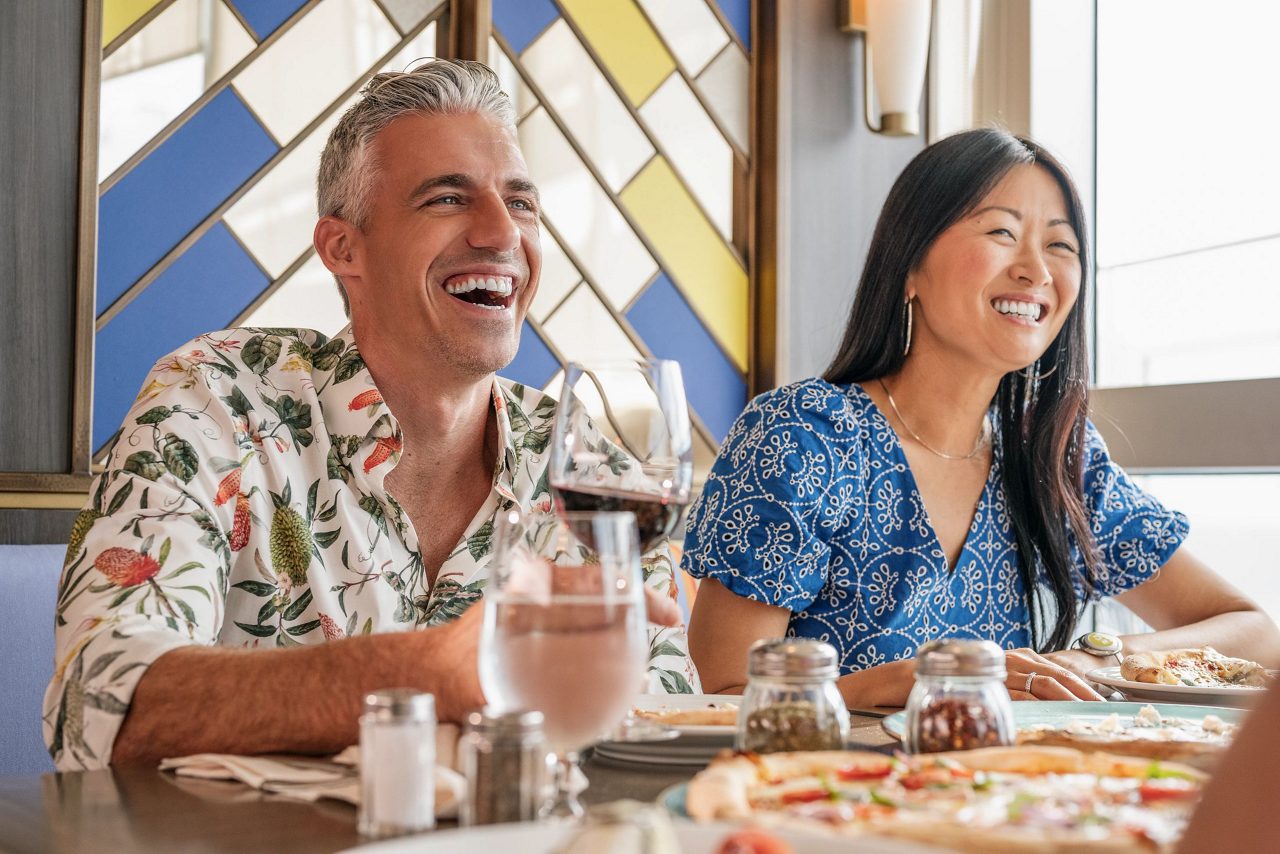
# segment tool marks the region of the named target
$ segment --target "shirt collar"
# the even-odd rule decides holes
[[[360,447],[371,440],[371,433],[381,424],[388,426],[393,434],[399,434],[398,421],[384,401],[356,345],[352,325],[348,324],[325,345],[317,350],[313,360],[314,376],[318,397],[330,435],[347,435],[360,437]],[[496,415],[498,450],[493,486],[502,498],[516,502],[515,487],[518,461],[515,446],[517,439],[512,429],[509,407],[521,407],[522,402],[496,377],[492,381],[491,401]],[[379,434],[384,435],[387,427],[380,427]]]

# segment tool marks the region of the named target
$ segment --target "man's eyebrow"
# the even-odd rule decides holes
[[[540,201],[540,194],[537,187],[532,181],[525,179],[509,179],[506,184],[508,191],[527,194],[532,196],[535,201]]]
[[[433,190],[440,188],[469,189],[475,185],[468,175],[461,173],[449,173],[427,178],[418,185],[409,196],[410,201],[414,202]]]

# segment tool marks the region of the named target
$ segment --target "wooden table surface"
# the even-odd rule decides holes
[[[23,777],[0,777],[0,853],[19,854],[30,852],[112,852],[116,854],[163,852],[334,852],[360,844],[354,807],[335,801],[304,803],[258,792],[239,783],[182,778],[151,768],[135,767]],[[624,764],[590,756],[582,766],[591,784],[582,797],[588,805],[624,798],[652,800],[668,786],[688,780],[697,768]],[[851,741],[871,749],[888,750],[895,742],[882,732],[878,717],[853,714]]]

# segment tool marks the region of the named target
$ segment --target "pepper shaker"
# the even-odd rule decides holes
[[[990,640],[942,639],[923,644],[917,651],[914,686],[909,696],[906,711],[906,750],[911,753],[941,752],[1013,744],[1016,736],[1010,697],[1003,683],[1007,675],[1003,650]]]
[[[760,753],[797,750],[833,750],[842,749],[850,728],[847,708],[835,684],[838,673],[836,650],[830,644],[812,639],[796,638],[758,640],[749,651],[748,673],[749,679],[739,713],[736,749]]]
[[[459,745],[460,768],[467,781],[467,796],[461,805],[459,822],[464,826],[535,820],[545,798],[546,774],[549,749],[542,732],[543,714],[537,711],[499,713],[487,709],[468,715],[466,731]]]
[[[365,695],[365,714],[360,718],[361,798],[358,828],[361,834],[378,838],[412,833],[434,828],[435,756],[435,708],[433,695],[406,689],[390,689]]]

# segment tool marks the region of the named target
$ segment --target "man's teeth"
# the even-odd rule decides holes
[[[1035,320],[1040,318],[1042,307],[1039,303],[998,299],[993,301],[993,305],[1000,313],[1008,315],[1010,314],[1022,316]]]
[[[502,296],[509,296],[513,289],[512,280],[507,277],[474,277],[463,280],[451,282],[445,285],[447,293],[454,295],[466,294],[476,290],[486,290],[498,293]]]

